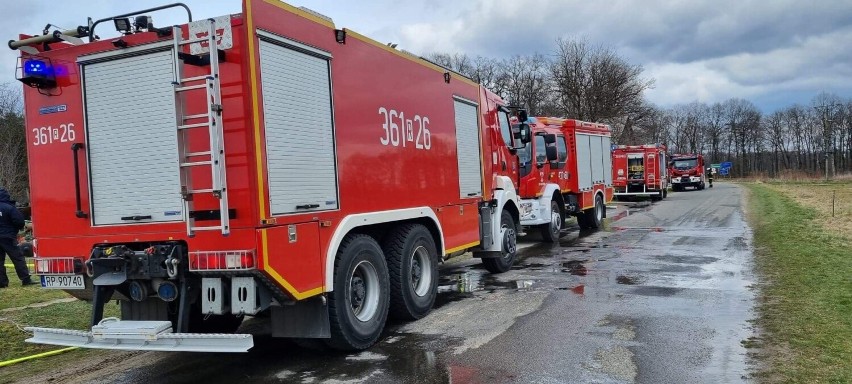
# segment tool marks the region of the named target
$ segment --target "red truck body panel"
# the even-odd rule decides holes
[[[493,198],[496,177],[505,176],[517,181],[518,168],[501,135],[497,116],[502,100],[470,80],[418,58],[396,50],[348,30],[345,44],[336,43],[333,22],[275,0],[246,0],[242,14],[231,16],[233,43],[220,67],[229,205],[237,213],[231,220],[231,235],[224,237],[216,231],[205,231],[188,238],[184,222],[94,225],[90,181],[88,138],[79,56],[118,50],[107,39],[73,47],[62,42],[37,56],[49,59],[58,72],[60,95],[48,96],[31,87],[24,91],[34,229],[38,258],[71,256],[86,260],[94,244],[184,240],[190,250],[256,250],[260,270],[296,300],[327,292],[328,254],[334,250],[336,229],[351,215],[425,207],[434,212],[444,235],[438,247],[441,254],[476,247],[480,238],[477,204]],[[261,70],[258,29],[328,53],[331,77],[338,209],[274,215],[271,209],[265,128],[270,121],[263,108],[264,74]],[[482,196],[460,197],[453,98],[477,103],[479,117]],[[399,145],[383,145],[383,108],[427,119],[432,142],[429,149],[418,148],[404,137]],[[81,143],[80,164],[81,206],[88,216],[76,218],[72,143]],[[172,39],[147,32],[123,37],[130,49]],[[201,195],[195,202],[196,210],[218,209],[216,198]],[[193,170],[193,184],[210,183],[210,174]],[[207,69],[184,65],[186,76],[203,75]],[[145,103],[144,91],[136,95],[129,91],[127,103]],[[208,140],[205,134],[192,134],[189,147]],[[44,107],[63,105],[63,112],[42,114]],[[204,109],[201,99],[189,103],[187,109]],[[136,122],[129,115],[127,121],[144,131],[146,122]],[[297,242],[287,241],[290,228],[299,234]],[[36,137],[47,132],[51,138],[46,144]],[[149,156],[156,157],[159,149],[150,148]],[[163,137],[164,144],[175,139]],[[405,119],[397,123],[405,129]]]

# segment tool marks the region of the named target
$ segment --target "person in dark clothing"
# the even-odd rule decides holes
[[[36,283],[31,280],[24,256],[17,245],[17,236],[19,231],[24,227],[25,223],[24,218],[20,211],[15,207],[15,203],[10,197],[9,193],[4,189],[0,187],[0,260],[4,264],[0,272],[0,288],[8,287],[9,281],[6,271],[5,264],[5,256],[8,255],[15,267],[15,270],[23,285],[31,285]]]

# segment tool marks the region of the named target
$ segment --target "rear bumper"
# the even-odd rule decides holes
[[[26,327],[26,331],[33,332],[33,336],[25,341],[33,343],[85,348],[102,349],[144,351],[222,352],[246,352],[253,347],[253,337],[249,334],[212,334],[172,333],[172,324],[167,321],[120,321],[116,319],[105,319],[90,331],[69,330],[52,328]]]

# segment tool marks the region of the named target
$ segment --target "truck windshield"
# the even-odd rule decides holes
[[[693,158],[694,159],[683,159],[675,160],[674,163],[674,168],[677,169],[689,169],[693,168],[697,166],[697,159]]]

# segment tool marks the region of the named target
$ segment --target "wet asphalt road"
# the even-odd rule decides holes
[[[673,193],[663,202],[616,203],[617,209],[609,210],[609,230],[578,234],[576,227],[569,229],[560,244],[549,246],[526,240],[520,263],[510,272],[497,276],[486,273],[477,259],[452,260],[443,266],[436,309],[427,317],[415,322],[390,324],[380,342],[368,351],[350,354],[311,350],[264,336],[255,336],[256,347],[246,354],[143,353],[123,357],[120,361],[105,362],[77,377],[86,382],[223,383],[243,382],[346,383],[374,382],[379,383],[563,383],[586,382],[609,383],[718,383],[747,381],[748,360],[741,342],[753,334],[748,321],[754,316],[751,232],[743,218],[741,188],[719,182],[714,189]]]

